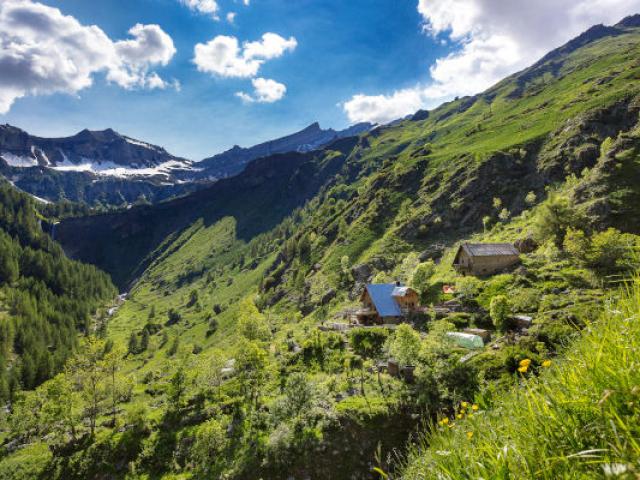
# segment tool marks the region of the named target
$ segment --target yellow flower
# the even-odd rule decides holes
[[[531,364],[531,360],[529,359],[524,359],[519,362],[519,366],[528,368],[530,365]]]
[[[477,404],[473,404],[472,406],[472,410],[474,411],[478,411],[479,410],[479,406]]]
[[[473,413],[469,413],[468,416],[469,419],[473,418],[474,414],[473,416]]]
[[[461,403],[462,408],[467,408],[468,406],[468,402],[465,401]]]
[[[445,417],[445,418],[442,419],[441,422],[442,425],[447,425],[449,423],[449,419]]]
[[[521,373],[526,373],[528,369],[528,366],[524,365],[526,366],[522,366],[518,368],[518,371]]]
[[[467,432],[467,438],[470,439],[473,437],[474,433],[472,431],[468,431],[470,432]]]
[[[547,368],[551,366],[552,362],[551,360],[546,360],[542,362],[542,367]]]
[[[457,415],[458,420],[459,419],[463,419],[464,415],[461,413]]]

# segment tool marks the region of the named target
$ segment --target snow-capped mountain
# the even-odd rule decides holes
[[[34,136],[12,125],[0,125],[0,173],[21,189],[48,202],[64,199],[96,205],[123,205],[141,201],[156,202],[200,189],[220,179],[238,175],[252,160],[276,154],[292,152],[306,152],[322,148],[338,139],[357,135],[372,128],[371,124],[359,124],[342,131],[321,128],[315,123],[300,132],[248,148],[235,147],[225,152],[198,162],[174,156],[161,147],[123,135],[111,129],[99,131],[84,130],[73,136],[61,138],[45,138]]]
[[[170,177],[175,170],[189,170],[193,162],[172,155],[163,148],[122,135],[111,129],[100,131],[84,130],[73,136],[62,138],[42,138],[33,136],[18,128],[4,124],[0,129],[0,157],[8,167],[18,168],[41,167],[63,172],[84,172],[102,176],[126,177],[131,176],[148,176]]]

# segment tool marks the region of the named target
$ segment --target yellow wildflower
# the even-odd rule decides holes
[[[473,404],[472,406],[472,410],[474,411],[478,411],[479,410],[479,406],[477,404]]]
[[[519,362],[519,366],[528,368],[530,365],[531,364],[531,360],[529,359],[524,359]]]
[[[521,373],[526,373],[528,369],[528,366],[522,366],[518,368],[518,371]]]
[[[467,432],[467,438],[470,439],[473,437],[474,433],[472,431],[468,431],[470,432]]]
[[[464,417],[465,416],[461,413],[457,415],[458,420],[459,419],[463,419]]]
[[[546,360],[542,362],[542,367],[546,368],[550,367],[552,363],[551,360]]]
[[[443,425],[447,425],[449,423],[449,419],[446,417],[444,418],[443,418],[441,422]]]
[[[468,402],[465,401],[461,403],[462,408],[465,408],[465,410],[468,406]]]

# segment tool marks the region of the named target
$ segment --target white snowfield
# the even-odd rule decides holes
[[[101,176],[107,176],[124,178],[138,176],[169,176],[173,171],[180,170],[193,170],[192,162],[173,160],[165,162],[154,167],[146,167],[138,168],[134,166],[127,167],[110,162],[103,162],[96,160],[86,158],[82,158],[80,163],[74,163],[69,160],[67,156],[63,154],[64,161],[54,166],[49,164],[46,168],[63,172],[86,172]],[[24,168],[38,166],[38,162],[36,158],[28,156],[19,156],[3,151],[0,155],[11,167]]]
[[[28,156],[20,156],[13,154],[9,152],[2,152],[0,155],[7,163],[10,167],[25,168],[31,167],[39,165],[36,158]]]

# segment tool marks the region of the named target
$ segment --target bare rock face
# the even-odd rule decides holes
[[[357,298],[364,290],[368,282],[370,282],[373,276],[373,269],[371,265],[365,263],[353,266],[351,270],[352,276],[354,280],[354,285],[352,289],[349,294],[349,298],[353,300]]]

